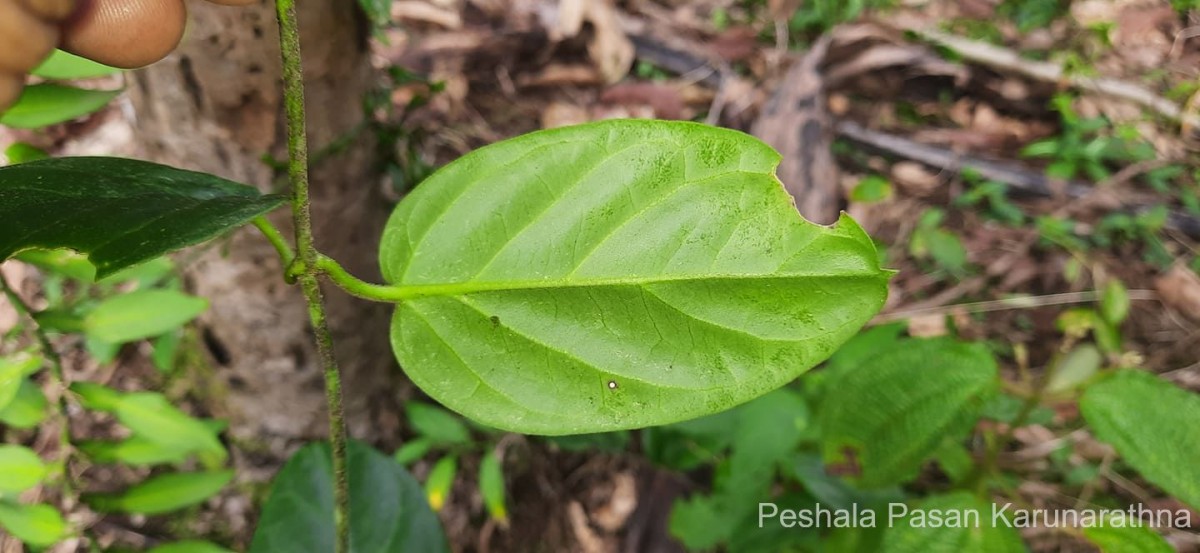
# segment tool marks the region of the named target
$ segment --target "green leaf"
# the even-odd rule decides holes
[[[181,463],[186,459],[186,453],[181,453],[179,448],[164,445],[143,437],[135,436],[119,442],[105,441],[86,441],[76,444],[77,448],[97,463],[122,463],[134,466],[150,466],[162,464]]]
[[[348,444],[348,470],[350,489],[350,553],[372,553],[439,552],[449,550],[439,521],[429,508],[419,484],[397,463],[363,443],[353,441]],[[335,538],[332,491],[332,468],[329,446],[324,443],[313,443],[299,450],[276,476],[249,551],[253,553],[326,553],[333,551]]]
[[[194,452],[202,454],[202,458],[209,467],[221,464],[227,458],[227,452],[214,433],[205,423],[189,416],[175,407],[161,394],[146,392],[136,392],[123,395],[116,407],[116,414],[119,421],[130,429],[137,435],[174,450],[183,455]]]
[[[1105,321],[1114,326],[1119,325],[1124,321],[1128,314],[1129,308],[1129,298],[1127,289],[1120,280],[1110,279],[1106,284],[1102,298],[1100,312]]]
[[[34,373],[40,368],[42,361],[40,356],[19,355],[6,358],[0,358],[0,411],[13,401],[26,377]]]
[[[864,487],[879,487],[904,481],[915,475],[925,460],[934,454],[947,437],[957,437],[969,430],[978,417],[984,399],[996,390],[999,382],[996,363],[984,346],[943,339],[925,340],[911,339],[898,342],[874,356],[865,358],[858,366],[837,371],[828,377],[819,412],[823,457],[828,464],[848,464],[862,471],[857,481]]]
[[[160,545],[149,550],[148,553],[233,553],[232,551],[209,542],[203,541],[189,540]]]
[[[505,483],[500,461],[498,456],[490,452],[484,454],[481,461],[479,472],[479,490],[490,517],[504,524],[508,521],[507,513]]]
[[[110,75],[120,72],[121,70],[60,50],[56,50],[37,67],[30,72],[32,75],[51,80],[67,80],[91,78]]]
[[[405,406],[407,420],[419,434],[430,439],[436,444],[466,444],[471,442],[469,431],[463,422],[454,415],[438,407],[415,401],[408,401]]]
[[[393,457],[395,461],[403,465],[407,465],[422,457],[432,449],[433,445],[433,441],[427,438],[418,438],[418,439],[407,441],[395,452]]]
[[[1099,349],[1090,343],[1084,343],[1064,355],[1058,356],[1051,362],[1055,365],[1046,390],[1051,393],[1062,393],[1080,387],[1096,374],[1103,364],[1103,356]]]
[[[152,515],[170,512],[200,503],[216,494],[232,480],[234,473],[231,469],[212,472],[169,473],[153,477],[120,493],[114,494],[85,494],[82,499],[95,509],[104,512],[112,512],[116,511],[139,514]]]
[[[24,142],[15,142],[5,149],[4,155],[7,159],[9,164],[15,164],[47,158],[50,156],[43,150]]]
[[[0,478],[0,494],[7,493],[18,493],[33,487],[40,483],[49,470],[34,451],[26,447],[15,445],[0,445]]]
[[[68,249],[33,249],[20,252],[15,257],[20,261],[34,265],[41,269],[87,283],[93,282],[95,278],[95,267],[88,261],[86,257]]]
[[[156,338],[153,343],[152,361],[155,367],[163,374],[169,374],[174,371],[175,360],[178,353],[182,336],[182,332],[175,330],[166,333]]]
[[[124,268],[213,238],[279,206],[285,199],[277,195],[260,195],[256,189],[207,174],[182,170],[143,161],[98,157],[53,158],[0,168],[0,261],[25,248],[70,248],[87,254],[97,270],[98,279]]]
[[[207,309],[209,301],[172,290],[153,289],[136,291],[108,298],[95,307],[84,319],[84,333],[103,342],[118,344],[160,335],[178,328],[190,321]]]
[[[427,477],[424,487],[427,499],[431,508],[436,512],[441,510],[448,497],[457,473],[457,458],[453,455],[447,455],[437,461]]]
[[[48,403],[40,388],[28,378],[21,381],[20,386],[15,397],[7,406],[0,410],[0,421],[6,425],[14,428],[23,429],[33,428],[46,418]]]
[[[104,412],[116,412],[124,394],[106,386],[91,382],[79,381],[71,384],[69,390],[77,395],[81,403],[86,409]]]
[[[0,526],[20,540],[32,546],[41,547],[50,546],[66,536],[67,532],[67,525],[59,512],[53,507],[45,504],[23,505],[0,501]]]
[[[892,197],[892,186],[889,180],[879,175],[871,175],[861,179],[850,194],[851,201],[867,203],[872,203],[881,201]]]
[[[390,6],[391,7],[391,0],[358,0],[359,5],[370,20],[376,26],[381,26],[387,24],[391,18]]]
[[[1108,378],[1089,387],[1080,401],[1081,412],[1097,438],[1112,445],[1125,461],[1146,479],[1195,509],[1200,509],[1200,445],[1195,421],[1200,421],[1200,397],[1148,373],[1130,369],[1120,371]]]
[[[16,128],[33,129],[52,125],[72,120],[99,110],[120,94],[122,90],[90,90],[49,83],[26,86],[17,103],[0,115],[0,125]]]
[[[979,500],[964,491],[945,495],[929,497],[909,507],[904,513],[896,506],[894,511],[890,508],[881,524],[888,523],[892,514],[908,514],[885,531],[881,552],[886,553],[1024,553],[1026,549],[1017,531],[1004,523],[992,525],[993,505]],[[934,516],[942,518],[942,524],[936,524]]]
[[[392,323],[392,346],[402,367],[423,391],[453,410],[495,428],[537,434],[587,433],[658,425],[714,413],[748,401],[790,381],[832,353],[882,306],[890,272],[880,269],[874,242],[847,216],[828,228],[803,221],[774,174],[780,156],[763,143],[740,132],[685,122],[619,120],[537,132],[482,148],[442,168],[403,200],[388,223],[381,245],[381,269],[400,299]]]
[[[1172,553],[1176,550],[1161,536],[1149,527],[1143,526],[1141,521],[1127,519],[1116,524],[1106,523],[1085,527],[1082,531],[1084,538],[1098,547],[1101,553]]]

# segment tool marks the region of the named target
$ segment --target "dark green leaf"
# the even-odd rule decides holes
[[[442,168],[405,198],[389,221],[381,246],[381,269],[401,298],[392,323],[392,344],[401,365],[418,387],[451,409],[496,428],[539,434],[587,433],[670,423],[727,409],[778,388],[828,356],[882,306],[890,273],[879,268],[875,245],[848,216],[828,228],[803,221],[774,174],[780,156],[763,143],[743,133],[685,122],[621,120],[537,132],[480,149]]]
[[[97,278],[181,248],[203,242],[243,224],[283,203],[282,196],[260,194],[253,188],[207,174],[181,170],[138,160],[96,157],[49,159],[0,168],[0,260],[28,248],[70,248],[86,254],[97,270]]]
[[[69,121],[101,109],[122,92],[121,90],[90,90],[49,83],[26,86],[17,103],[0,115],[0,125],[27,129],[38,128]]]
[[[1146,479],[1196,509],[1200,509],[1200,433],[1197,426],[1200,416],[1200,397],[1151,374],[1135,370],[1122,370],[1111,377],[1089,387],[1080,402],[1081,412],[1097,438],[1112,445],[1128,464],[1139,471]]]
[[[427,504],[419,484],[397,463],[361,442],[350,442],[348,452],[348,469],[350,485],[351,553],[405,553],[409,552],[436,553],[448,550],[440,523]],[[309,444],[297,452],[277,475],[250,548],[250,553],[327,553],[334,550],[334,527],[331,459],[328,444]]]
[[[978,417],[982,403],[998,386],[997,365],[984,346],[943,339],[927,340],[911,339],[902,341],[872,357],[865,358],[858,367],[836,371],[825,384],[819,415],[824,460],[850,471],[861,471],[858,481],[864,487],[877,487],[901,482],[915,475],[925,460],[935,453],[946,437],[958,437],[969,429]]]
[[[149,515],[159,514],[177,510],[200,503],[216,494],[231,481],[234,475],[232,469],[213,472],[170,473],[153,477],[118,494],[85,494],[82,499],[95,509],[104,512],[116,511]]]

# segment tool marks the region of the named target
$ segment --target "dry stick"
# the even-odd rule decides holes
[[[1051,179],[1017,162],[994,160],[957,153],[945,148],[926,144],[902,137],[867,129],[853,121],[840,121],[835,125],[836,132],[845,138],[881,153],[918,162],[928,166],[959,173],[968,168],[986,179],[1000,182],[1011,186],[1015,191],[1031,195],[1050,197],[1062,195],[1075,199],[1089,195],[1096,187],[1081,181],[1074,180],[1066,181]],[[1200,219],[1177,211],[1170,211],[1165,227],[1182,232],[1192,238],[1200,238]],[[1130,206],[1134,212],[1141,212],[1152,207],[1147,205]]]
[[[349,488],[346,457],[347,430],[345,425],[340,373],[335,359],[318,280],[318,253],[314,245],[311,222],[309,194],[308,162],[303,80],[300,41],[294,0],[276,0],[284,84],[284,101],[287,125],[288,174],[292,189],[291,202],[295,231],[296,256],[287,272],[299,281],[305,297],[324,374],[329,420],[334,485],[335,553],[349,553]],[[268,234],[278,249],[280,241]]]
[[[911,27],[906,29],[930,41],[952,49],[965,59],[1040,80],[1058,83],[1063,82],[1079,89],[1133,102],[1148,108],[1169,119],[1194,125],[1200,124],[1200,115],[1186,113],[1171,101],[1142,86],[1117,79],[1068,74],[1060,64],[1022,58],[1017,52],[992,45],[967,39],[932,29]]]
[[[914,318],[922,315],[945,314],[955,311],[978,313],[1015,309],[1027,309],[1050,306],[1101,301],[1102,295],[1099,291],[1082,291],[1038,296],[1022,296],[1004,299],[908,310],[879,315],[872,320],[870,324],[881,324]],[[1128,290],[1129,301],[1160,301],[1158,296],[1153,290]]]

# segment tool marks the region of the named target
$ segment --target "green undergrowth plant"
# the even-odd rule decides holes
[[[619,449],[635,428],[652,460],[679,469],[714,466],[713,489],[679,503],[670,526],[685,543],[696,549],[777,550],[785,542],[837,551],[907,550],[926,542],[945,550],[972,550],[982,542],[997,550],[1021,549],[1015,529],[992,526],[977,532],[932,532],[911,515],[885,531],[820,534],[746,531],[752,521],[762,528],[762,501],[982,509],[1009,490],[995,460],[1013,430],[1043,415],[1048,390],[1077,401],[1089,428],[1148,481],[1195,508],[1200,502],[1195,464],[1200,444],[1175,418],[1200,418],[1200,400],[1163,380],[1104,360],[1096,369],[1060,369],[1073,377],[1006,391],[990,349],[954,339],[917,340],[891,325],[858,332],[883,305],[891,272],[881,267],[875,243],[848,216],[827,227],[803,221],[774,173],[780,155],[748,134],[686,122],[608,121],[532,133],[481,148],[436,171],[397,205],[380,241],[381,284],[361,281],[314,247],[309,199],[304,93],[294,0],[278,0],[288,144],[288,197],[213,176],[136,160],[93,157],[32,159],[0,169],[0,261],[16,256],[47,271],[47,307],[29,306],[7,286],[9,300],[28,315],[39,347],[0,359],[0,416],[14,405],[35,427],[38,409],[65,422],[69,402],[110,418],[129,434],[121,441],[81,441],[61,424],[60,457],[49,464],[25,446],[0,447],[0,525],[33,547],[44,547],[88,529],[70,526],[51,506],[27,501],[19,493],[46,482],[72,495],[74,483],[61,473],[69,457],[150,467],[146,479],[120,492],[80,495],[95,510],[153,515],[187,509],[217,494],[233,480],[220,423],[190,416],[161,394],[68,381],[51,334],[80,333],[96,356],[113,355],[118,344],[148,340],[168,352],[179,327],[203,310],[205,301],[182,293],[163,256],[253,223],[279,253],[285,279],[303,289],[325,382],[331,438],[301,447],[278,473],[261,512],[249,551],[312,553],[443,551],[449,546],[434,512],[448,497],[460,468],[480,454],[478,486],[490,518],[507,521],[501,431],[542,435],[568,449],[598,440]],[[389,334],[396,360],[411,380],[442,407],[416,401],[405,406],[406,423],[416,436],[390,457],[347,436],[339,372],[323,307],[322,279],[358,297],[395,305]],[[941,226],[941,212],[929,212],[920,224],[923,253],[939,268],[955,274],[968,270],[962,245]],[[1091,321],[1118,327],[1124,316],[1115,290]],[[290,242],[263,217],[286,203],[296,232]],[[158,545],[156,552],[221,551],[211,542],[187,541]],[[944,475],[926,494],[913,491],[932,458]],[[418,458],[432,462],[423,486],[405,468]],[[62,401],[53,408],[33,383],[37,373]],[[1135,539],[1118,532],[1088,540]],[[1136,535],[1158,546],[1156,533]]]

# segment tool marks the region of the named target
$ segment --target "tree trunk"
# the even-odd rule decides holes
[[[135,128],[145,157],[179,167],[207,172],[267,189],[286,187],[262,160],[264,153],[283,160],[285,153],[277,29],[271,4],[236,9],[194,1],[190,26],[184,43],[171,57],[136,75],[132,93],[136,114]],[[231,436],[277,455],[286,453],[296,441],[327,436],[322,374],[317,363],[307,311],[298,288],[284,284],[277,254],[255,230],[247,227],[190,263],[186,272],[192,290],[211,300],[211,308],[201,320],[203,341],[227,393],[210,407],[231,421]],[[314,152],[349,133],[363,120],[362,98],[372,83],[367,40],[368,30],[353,1],[344,0],[311,0],[298,3],[304,61],[310,149]],[[359,136],[341,153],[312,162],[312,210],[317,247],[363,279],[378,280],[377,244],[387,212],[373,168],[370,137]],[[387,338],[387,307],[358,301],[329,286],[325,292],[329,320],[343,371],[348,417],[353,435],[369,438],[391,430],[371,421],[372,404],[391,403],[396,379]],[[283,209],[270,218],[290,234],[290,213]]]

